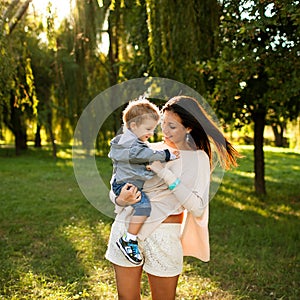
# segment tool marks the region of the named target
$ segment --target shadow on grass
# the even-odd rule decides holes
[[[82,196],[74,177],[71,159],[67,158],[52,160],[48,150],[39,150],[31,149],[21,157],[16,157],[11,153],[12,149],[0,149],[1,190],[0,194],[1,204],[0,219],[0,262],[1,266],[0,285],[0,294],[3,299],[35,299],[39,298],[48,299],[73,299],[73,297],[88,297],[88,290],[96,289],[96,294],[100,292],[103,276],[96,276],[112,266],[103,259],[111,220],[102,215]],[[113,274],[111,270],[107,280],[111,282]],[[91,289],[91,282],[95,286]]]
[[[254,175],[249,164],[252,160],[248,152],[246,159],[237,170],[227,173],[220,189],[211,203],[210,218],[211,260],[208,264],[204,264],[193,258],[185,258],[186,270],[184,274],[191,281],[201,278],[209,278],[210,282],[218,283],[219,289],[215,289],[210,296],[216,299],[300,299],[300,291],[298,283],[300,279],[299,266],[299,252],[300,242],[299,229],[300,171],[300,155],[293,153],[284,154],[280,153],[266,152],[267,184],[268,192],[267,196],[257,196],[252,189]],[[206,299],[209,295],[204,288],[198,290],[198,299]],[[228,298],[219,294],[220,290],[230,292]],[[288,178],[285,174],[289,174]]]
[[[186,262],[191,265],[189,268],[189,278],[193,275],[210,278],[211,281],[218,282],[221,290],[229,292],[236,296],[231,299],[299,299],[300,292],[298,283],[300,278],[299,275],[299,220],[295,218],[287,220],[277,220],[273,218],[266,217],[254,211],[235,208],[219,200],[215,200],[211,206],[210,230],[211,248],[211,260],[208,264],[204,264],[193,258],[187,258]]]
[[[1,190],[0,231],[0,295],[5,299],[104,299],[114,299],[116,291],[112,266],[104,258],[110,227],[112,220],[107,218],[97,211],[82,195],[74,177],[70,153],[65,154],[65,158],[52,159],[50,150],[31,150],[21,158],[8,155],[0,149]],[[298,284],[299,280],[299,186],[299,154],[266,153],[267,185],[268,195],[263,198],[256,196],[252,189],[253,181],[253,159],[250,152],[246,152],[246,156],[237,170],[226,174],[221,187],[211,203],[210,229],[211,241],[211,260],[207,265],[192,258],[185,258],[185,268],[178,287],[178,297],[184,299],[297,299],[300,295]],[[108,183],[111,170],[109,160],[104,159],[101,164]],[[145,297],[149,294],[149,288],[144,275],[142,284]],[[289,176],[281,176],[282,172],[288,172]]]

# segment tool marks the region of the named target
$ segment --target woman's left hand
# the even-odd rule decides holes
[[[148,168],[146,169],[153,171],[154,173],[158,173],[160,171],[164,168],[163,164],[159,161],[155,161],[146,167]]]

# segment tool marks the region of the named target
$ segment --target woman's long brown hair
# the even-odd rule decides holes
[[[209,157],[212,166],[212,155],[211,142],[215,145],[219,158],[221,166],[225,169],[229,169],[237,166],[237,158],[242,157],[239,153],[225,137],[214,122],[210,119],[206,112],[198,102],[192,97],[180,95],[182,96],[176,96],[172,98],[166,103],[162,109],[163,112],[167,111],[171,111],[177,114],[181,118],[183,127],[192,128],[190,133],[197,148],[206,152]]]

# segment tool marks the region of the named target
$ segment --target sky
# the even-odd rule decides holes
[[[47,16],[47,6],[50,1],[51,3],[53,8],[57,15],[57,23],[54,25],[58,27],[63,19],[69,16],[70,12],[70,4],[74,6],[74,0],[33,0],[30,5],[29,9],[32,10],[34,9],[37,13]],[[109,45],[109,41],[108,34],[106,33],[102,33],[102,42],[99,46],[99,51],[104,53],[107,54]],[[98,0],[99,6],[103,5],[101,0]],[[41,40],[46,40],[46,36],[41,36]]]
[[[47,9],[46,9],[49,2],[51,2],[53,8],[57,15],[58,19],[58,21],[60,21],[69,15],[70,9],[70,1],[71,3],[74,1],[66,0],[33,0],[30,5],[30,9],[34,9],[35,10],[39,13],[44,14],[46,15]]]

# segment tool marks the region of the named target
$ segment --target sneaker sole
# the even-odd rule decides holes
[[[139,266],[143,265],[144,261],[143,259],[140,263],[138,263],[134,261],[129,257],[128,257],[126,252],[124,251],[122,246],[120,245],[119,241],[116,241],[116,243],[118,247],[126,258],[128,259],[126,260],[130,260],[129,261],[137,266]]]

